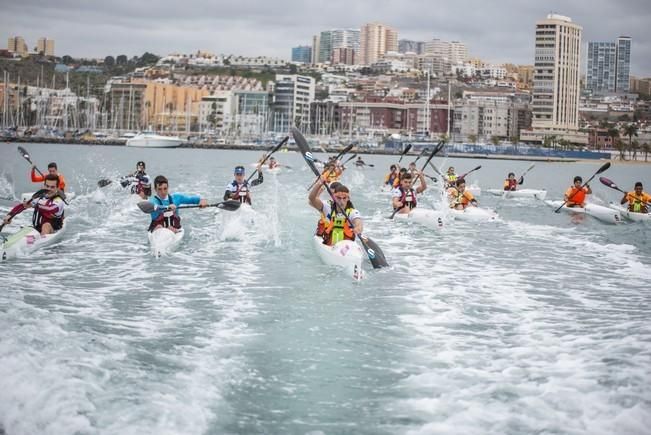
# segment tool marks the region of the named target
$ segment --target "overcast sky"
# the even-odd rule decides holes
[[[533,64],[534,22],[552,11],[569,16],[584,29],[583,42],[595,40],[613,41],[619,34],[633,37],[632,60],[632,75],[651,76],[651,0],[454,0],[450,1],[428,0],[275,0],[233,0],[1,0],[0,37],[23,35],[31,49],[39,36],[55,39],[57,55],[70,55],[74,57],[103,57],[107,55],[139,55],[146,51],[162,55],[174,52],[190,53],[200,49],[219,54],[266,55],[289,59],[292,46],[311,44],[311,36],[319,31],[334,28],[358,28],[366,22],[378,21],[397,28],[400,39],[428,40],[434,38],[466,42],[471,55],[496,63]]]

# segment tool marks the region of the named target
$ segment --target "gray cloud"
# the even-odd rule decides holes
[[[533,63],[533,38],[535,22],[551,11],[569,16],[584,28],[584,42],[592,40],[612,40],[622,34],[633,37],[632,72],[637,75],[651,76],[651,3],[646,0],[547,0],[544,5],[522,0],[465,1],[409,0],[331,0],[327,2],[280,0],[272,2],[241,0],[234,2],[200,0],[158,0],[151,2],[128,0],[99,1],[95,0],[23,0],[4,5],[0,21],[1,37],[20,35],[26,38],[30,46],[34,46],[38,37],[45,36],[55,39],[57,55],[97,57],[120,54],[135,55],[148,51],[163,55],[172,52],[193,52],[199,49],[215,52],[248,55],[266,55],[288,58],[292,46],[310,43],[312,35],[322,30],[338,27],[358,28],[366,22],[381,21],[398,29],[399,37],[420,40],[436,38],[465,41],[472,55],[494,62]]]

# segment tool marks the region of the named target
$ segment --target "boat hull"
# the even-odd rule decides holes
[[[151,232],[148,233],[148,237],[152,255],[158,258],[169,254],[175,250],[180,244],[184,235],[184,229],[182,228],[176,233],[166,228],[158,228]]]
[[[445,217],[444,213],[435,210],[420,208],[415,208],[408,213],[397,213],[394,217],[395,220],[400,221],[413,222],[431,229],[441,229],[444,225]]]
[[[183,142],[180,138],[176,137],[147,134],[140,134],[126,141],[126,146],[133,147],[156,148],[172,148],[179,147]]]
[[[524,189],[513,191],[505,191],[501,189],[487,189],[486,191],[491,194],[495,196],[499,196],[505,198],[518,198],[537,199],[544,200],[548,191],[540,189]]]
[[[589,203],[583,208],[579,207],[567,207],[563,205],[559,210],[571,214],[586,214],[591,216],[602,222],[612,224],[617,224],[622,222],[622,218],[620,212],[611,208]],[[564,201],[543,201],[548,205],[554,209],[558,209]]]
[[[63,238],[67,224],[64,219],[63,227],[55,233],[43,236],[34,228],[30,226],[22,227],[19,231],[8,237],[6,241],[0,245],[0,259],[1,261],[24,257],[28,256],[34,252],[45,247],[52,245],[58,242]]]
[[[366,255],[355,241],[344,240],[337,243],[333,246],[329,246],[322,243],[322,238],[315,236],[313,238],[313,245],[323,263],[341,268],[345,270],[347,275],[355,280],[361,280],[363,277],[362,263]]]

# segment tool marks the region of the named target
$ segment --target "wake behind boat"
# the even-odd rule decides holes
[[[157,148],[172,148],[179,147],[183,142],[179,137],[173,136],[165,136],[156,134],[152,132],[143,132],[138,134],[134,137],[126,141],[126,146],[134,147]]]

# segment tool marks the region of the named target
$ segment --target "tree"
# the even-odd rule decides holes
[[[618,138],[620,133],[618,129],[614,127],[609,127],[607,133],[608,135],[611,139],[611,144],[612,148],[616,148],[616,141]]]
[[[629,148],[629,157],[633,160],[637,160],[637,153],[640,148],[640,143],[636,140],[634,140],[630,143]],[[631,157],[631,153],[632,151],[632,155]]]
[[[493,135],[490,140],[493,145],[498,146],[500,144],[501,140],[501,138],[499,136]]]
[[[156,55],[149,52],[145,52],[139,59],[140,60],[136,63],[140,66],[149,65],[153,65],[157,63],[160,59],[160,57]]]
[[[62,63],[66,65],[69,65],[73,63],[73,59],[72,57],[68,55],[64,55],[62,58]]]
[[[614,146],[614,148],[618,150],[620,154],[620,160],[626,160],[625,158],[626,144],[622,141],[619,139],[615,139]]]
[[[629,149],[633,149],[632,144],[632,137],[635,136],[637,137],[638,127],[636,124],[626,124],[622,129],[622,133],[623,131],[624,135],[629,137]],[[637,151],[635,149],[633,159],[635,159]]]
[[[108,66],[106,67],[111,67],[115,65],[115,60],[113,56],[106,56],[104,59],[104,65]]]
[[[476,143],[478,138],[477,135],[473,134],[469,134],[471,135],[468,135],[468,139],[470,143],[474,144]]]
[[[645,162],[649,161],[648,160],[648,155],[650,151],[651,153],[651,146],[649,143],[645,142],[640,147],[645,156]]]
[[[116,64],[119,65],[126,65],[128,61],[128,59],[126,55],[118,55],[116,59]]]

